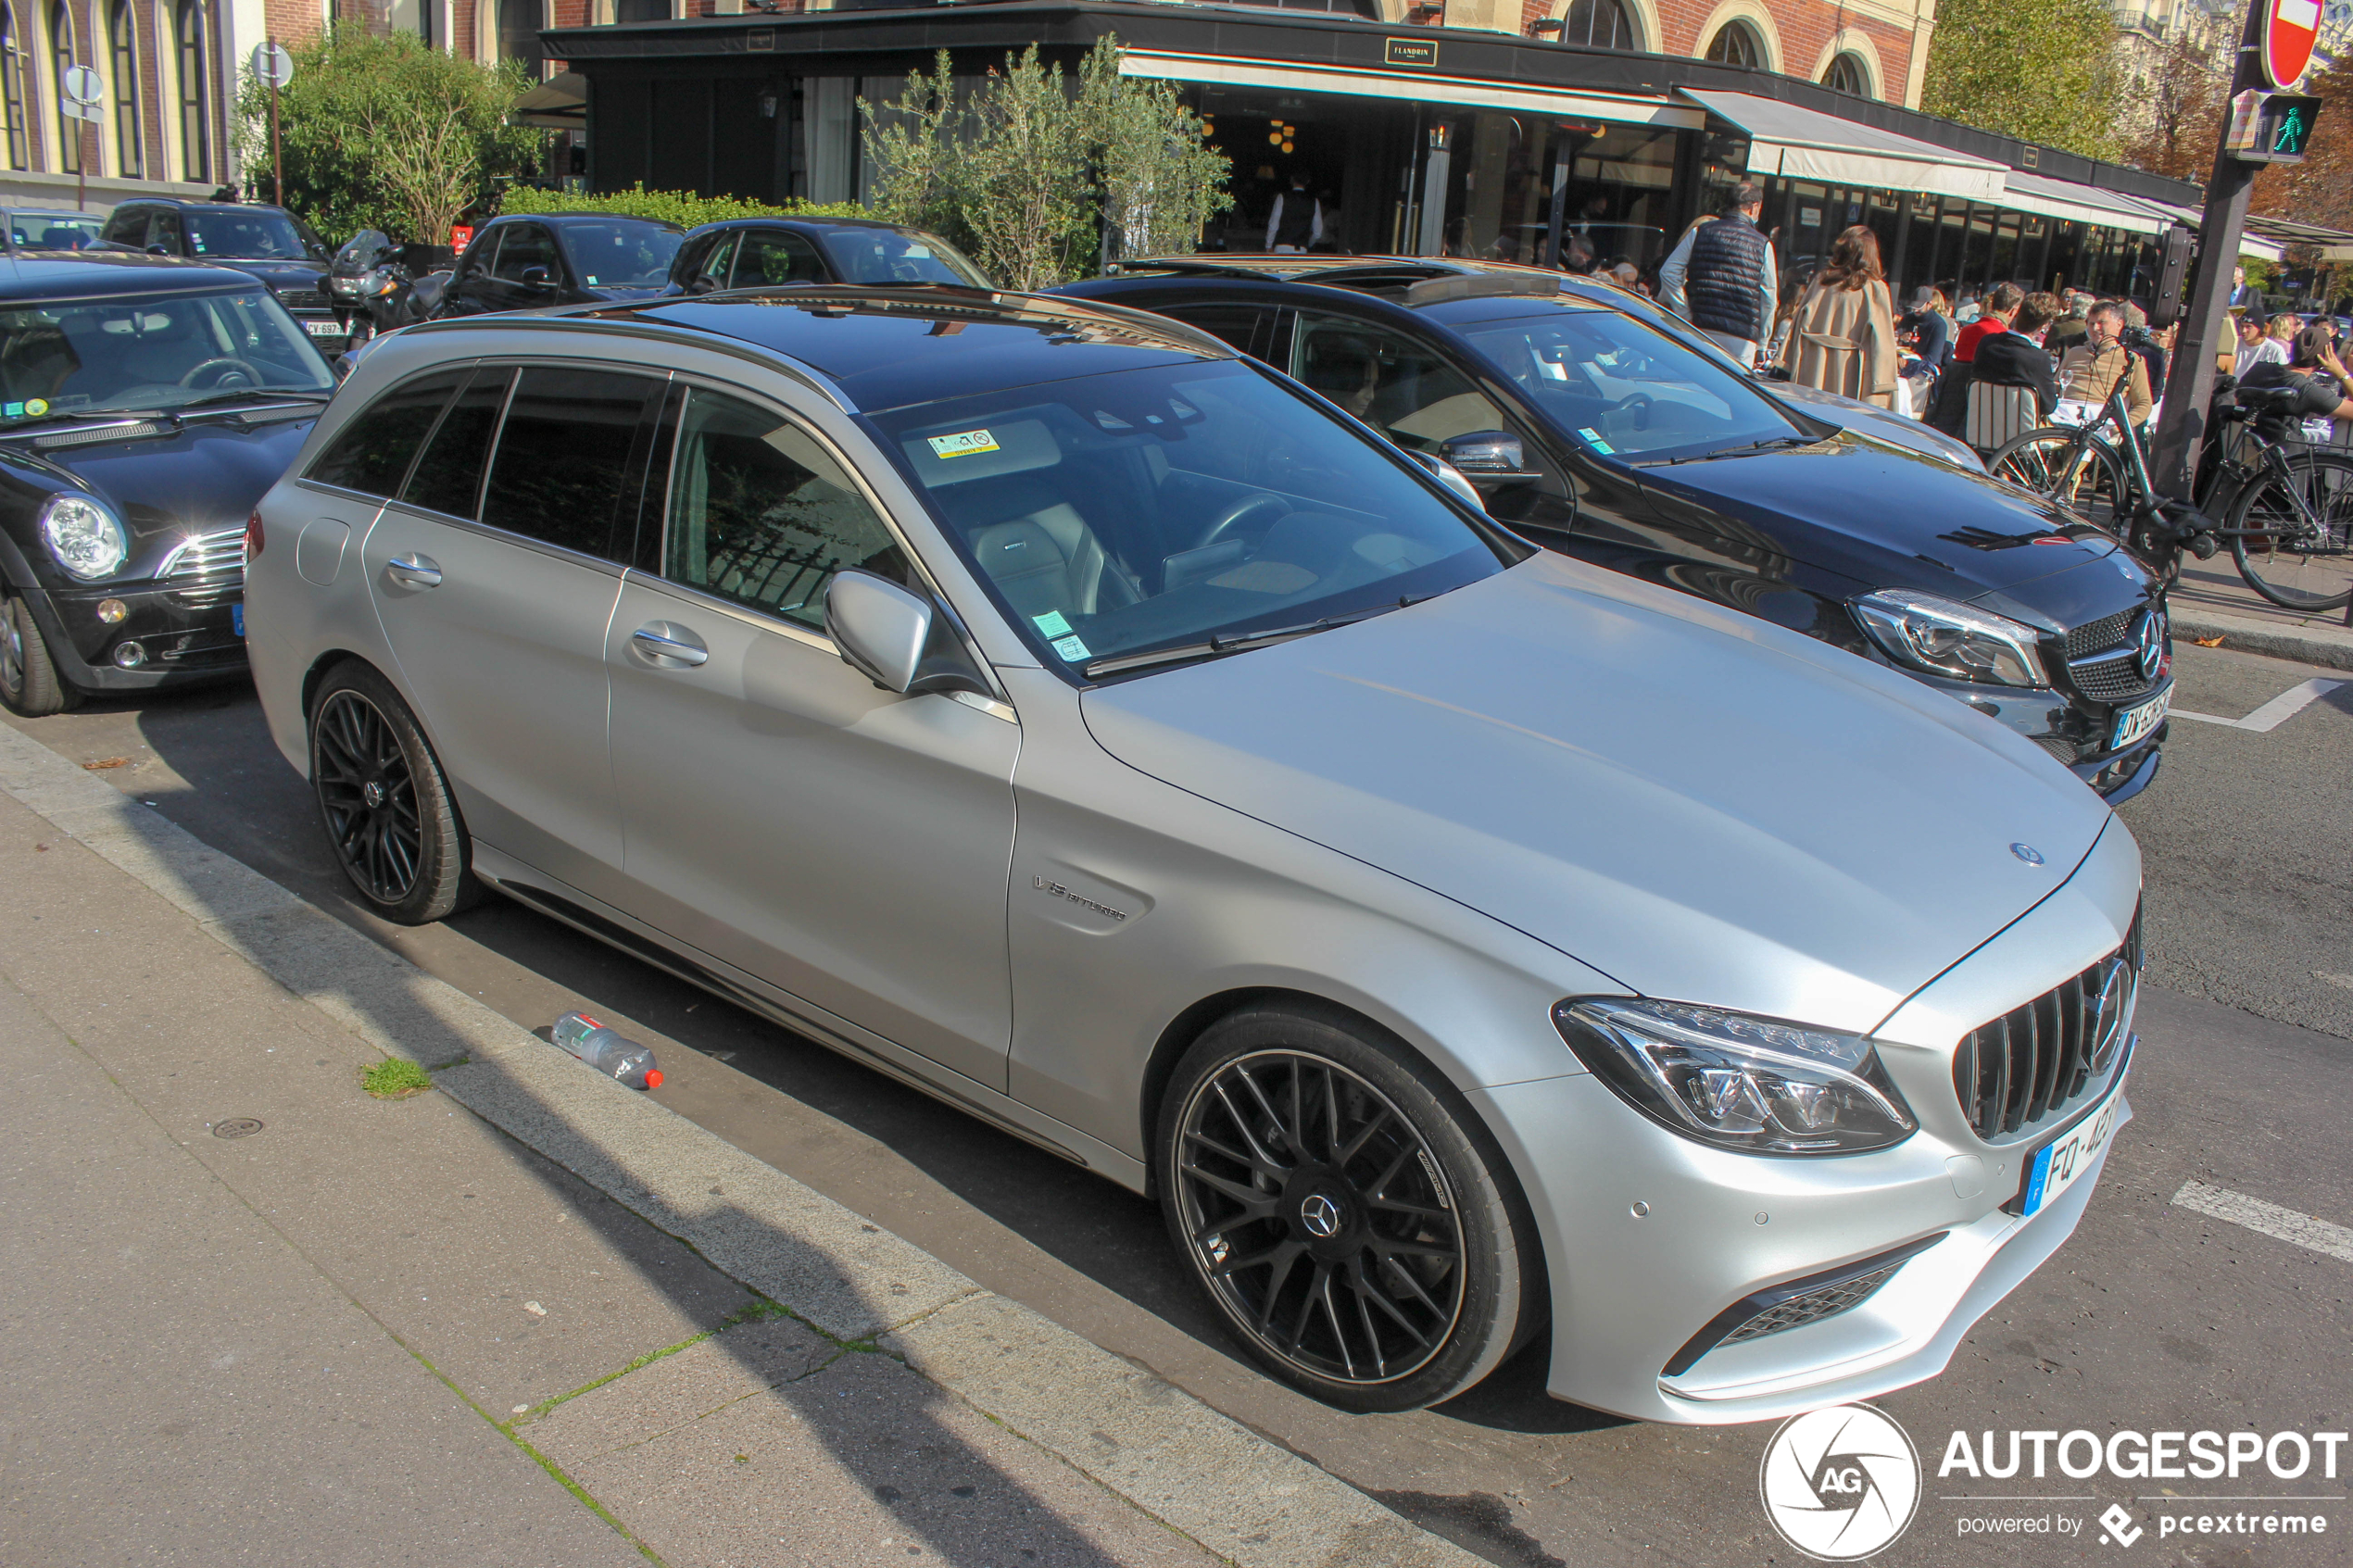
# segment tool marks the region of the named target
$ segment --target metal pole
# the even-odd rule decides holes
[[[277,46],[273,32],[269,38],[271,128],[273,162],[273,204],[283,207],[283,156],[279,123],[279,92],[275,64]]]
[[[2227,310],[2232,279],[2258,166],[2233,157],[2227,146],[2230,115],[2226,97],[2213,169],[2200,226],[2200,255],[2196,286],[2186,306],[2169,373],[2150,458],[2152,483],[2161,495],[2189,501],[2207,430],[2217,348],[2229,329]],[[2265,87],[2259,54],[2268,7],[2264,0],[2251,0],[2229,93]]]

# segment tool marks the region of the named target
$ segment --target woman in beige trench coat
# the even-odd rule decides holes
[[[1828,265],[1814,279],[1797,306],[1794,324],[1779,360],[1792,382],[1892,408],[1899,358],[1894,331],[1893,304],[1873,230],[1858,224],[1843,232],[1834,244]]]

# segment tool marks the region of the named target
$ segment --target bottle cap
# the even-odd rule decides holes
[[[645,1075],[645,1085],[648,1090],[660,1087],[664,1080],[664,1075],[659,1068],[648,1070]]]

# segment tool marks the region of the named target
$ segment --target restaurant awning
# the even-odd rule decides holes
[[[2013,169],[2006,175],[2002,205],[2031,213],[2146,234],[2156,234],[2170,221],[2148,203],[2124,194]]]
[[[2000,164],[1780,101],[1743,94],[1681,88],[1677,93],[1747,132],[1751,139],[1747,172],[1874,188],[1945,194],[1998,204],[2003,199],[2006,169]]]
[[[1501,109],[1553,117],[1572,117],[1613,123],[1699,129],[1705,119],[1700,110],[1657,98],[1513,87],[1436,74],[1366,71],[1317,65],[1250,61],[1227,57],[1132,49],[1121,51],[1119,69],[1122,75],[1292,93],[1320,93],[1457,107]]]
[[[531,89],[516,100],[510,114],[515,123],[559,130],[585,131],[586,124],[587,77],[566,71]]]

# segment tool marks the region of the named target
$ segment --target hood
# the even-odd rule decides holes
[[[1869,1030],[1912,993],[2061,884],[2111,821],[2104,803],[2041,749],[1944,695],[1796,633],[1549,553],[1428,603],[1248,654],[1086,691],[1082,711],[1098,744],[1137,770],[1419,884],[1563,950],[1632,991],[1851,1030]],[[2045,863],[2026,864],[2011,845],[2032,845]]]
[[[315,420],[315,416],[251,425],[210,417],[193,420],[168,435],[52,449],[31,463],[10,461],[15,479],[55,494],[70,488],[43,468],[63,470],[114,507],[130,535],[130,554],[120,580],[153,576],[166,556],[188,535],[241,527],[253,508],[293,460]]]
[[[1799,404],[1811,415],[1866,436],[1946,461],[1972,472],[1984,472],[1984,463],[1975,449],[1919,420],[1902,415],[1890,408],[1795,383],[1771,382],[1762,389],[1783,401]]]
[[[1843,432],[1810,446],[1635,470],[1646,498],[1664,511],[1695,505],[1768,534],[1800,562],[1860,581],[1864,587],[1922,586],[1965,600],[1991,591],[2010,591],[2119,552],[2118,542],[2065,509],[1980,472],[1967,472],[1916,452],[1899,450]]]

